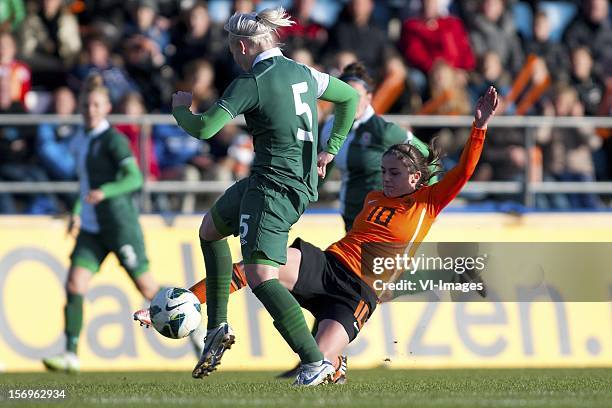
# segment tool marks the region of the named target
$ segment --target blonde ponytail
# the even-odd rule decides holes
[[[233,14],[223,28],[230,33],[230,36],[240,37],[248,39],[255,45],[262,45],[269,42],[272,45],[276,45],[276,36],[278,28],[283,27],[287,27],[296,23],[290,19],[290,17],[282,6],[272,9],[265,9],[258,13],[237,13]]]

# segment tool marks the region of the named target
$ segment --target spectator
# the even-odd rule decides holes
[[[511,74],[516,74],[521,68],[523,64],[523,55],[521,45],[513,22],[511,13],[505,11],[505,4],[504,0],[483,0],[481,11],[474,18],[473,25],[470,30],[470,38],[473,49],[477,56],[481,56],[488,51],[495,51],[500,57],[503,66],[507,67]]]
[[[23,0],[4,0],[0,2],[0,32],[6,32],[17,31],[17,30],[25,17],[25,9]]]
[[[466,77],[463,72],[448,65],[442,60],[437,60],[429,74],[429,99],[421,107],[419,114],[428,115],[462,115],[468,113],[471,109]],[[443,163],[446,168],[448,164],[455,164],[459,158],[461,149],[468,136],[464,129],[449,129],[432,126],[419,128],[418,133],[420,139],[431,140],[437,136],[439,142],[452,157],[444,158]]]
[[[293,50],[290,54],[290,58],[299,63],[309,66],[316,67],[316,63],[312,54],[308,49],[304,48],[298,48]]]
[[[115,127],[128,138],[131,150],[139,165],[143,174],[150,180],[159,180],[160,172],[155,152],[152,138],[147,138],[145,148],[146,155],[143,157],[141,146],[142,142],[143,132],[148,131],[140,125],[135,123],[127,123],[123,124],[117,124]],[[129,92],[123,99],[120,104],[118,113],[126,115],[136,119],[147,113],[145,105],[141,94],[134,92]],[[142,161],[144,157],[147,170],[145,171],[145,165]]]
[[[78,15],[79,23],[84,30],[84,35],[88,36],[97,35],[103,33],[111,35],[106,39],[113,44],[115,39],[119,38],[122,32],[118,27],[124,27],[129,19],[129,14],[126,6],[127,0],[83,0],[81,4],[82,9]]]
[[[357,56],[353,51],[345,50],[344,51],[340,51],[333,55],[330,62],[330,66],[327,71],[334,77],[339,77],[347,65],[358,62]],[[333,103],[319,99],[317,102],[318,117],[320,123],[324,123],[327,117],[332,114],[334,108]]]
[[[62,0],[44,0],[38,8],[34,8],[28,14],[20,30],[21,55],[29,63],[33,70],[33,77],[35,84],[48,89],[54,89],[66,83],[66,75],[75,62],[82,47],[77,19],[68,9],[62,5]]]
[[[25,110],[25,100],[26,94],[31,90],[31,73],[30,69],[26,64],[15,59],[16,53],[16,45],[14,37],[8,32],[0,33],[0,78],[7,80],[10,85],[10,89],[4,91],[9,93],[4,97],[10,97],[10,102],[18,102],[23,105]]]
[[[597,128],[598,135],[604,140],[602,155],[598,156],[599,162],[597,168],[598,168],[601,179],[612,180],[612,128]],[[602,102],[599,108],[598,113],[599,116],[612,116],[612,76],[606,78],[605,85],[605,92],[602,98]]]
[[[335,54],[332,60],[329,70],[331,76],[339,77],[343,71],[345,67],[353,63],[358,62],[358,58],[356,54],[352,51],[344,50],[346,51],[340,51]]]
[[[538,131],[537,138],[538,143],[542,148],[543,155],[544,177],[559,181],[595,181],[595,172],[592,154],[601,147],[602,141],[591,128],[565,128],[543,127]],[[554,93],[552,103],[545,106],[544,114],[562,117],[584,115],[584,108],[579,99],[578,93],[574,88],[564,85],[559,85]],[[567,194],[567,205],[572,208],[594,209],[600,207],[599,198],[593,194]]]
[[[39,182],[48,180],[44,171],[37,163],[34,146],[35,130],[30,126],[5,126],[0,126],[0,180],[14,182]],[[6,76],[0,76],[0,114],[25,114],[25,108],[21,102],[12,99],[10,78]],[[47,194],[30,194],[25,196],[25,214],[49,214],[57,211],[53,197]],[[18,209],[15,203],[15,195],[7,194],[1,199],[2,211],[14,212]]]
[[[554,80],[559,81],[567,80],[569,76],[569,70],[570,64],[568,55],[564,46],[557,42],[553,42],[550,37],[550,21],[548,15],[543,11],[537,11],[534,17],[533,26],[533,39],[523,39],[523,48],[525,55],[533,54],[542,58],[545,62],[550,73]]]
[[[402,95],[405,90],[407,73],[402,59],[391,44],[385,32],[375,25],[372,16],[374,5],[372,0],[353,0],[348,3],[339,20],[332,30],[328,47],[334,54],[339,51],[349,51],[354,52],[360,62],[364,64],[373,75],[378,85],[372,104],[377,113],[382,114],[389,110]]]
[[[603,83],[596,77],[592,71],[593,65],[593,60],[588,47],[579,47],[571,51],[571,79],[570,84],[577,90],[580,101],[584,107],[584,110],[587,115],[597,115],[602,99],[604,90]]]
[[[426,88],[426,76],[430,71],[437,60],[441,59],[454,68],[470,71],[475,68],[476,62],[463,23],[458,18],[451,16],[442,17],[439,13],[438,0],[422,0],[422,12],[420,16],[406,19],[403,23],[400,44],[400,49],[409,66],[415,68],[409,72],[410,79],[422,95]]]
[[[86,62],[75,67],[71,81],[73,90],[79,90],[84,80],[92,73],[98,73],[102,76],[105,85],[109,90],[112,104],[118,104],[123,97],[129,92],[135,90],[133,83],[123,70],[111,61],[110,45],[101,37],[95,36],[89,39],[86,44]]]
[[[336,25],[333,27],[328,45],[328,54],[333,55],[340,51],[351,51],[356,54],[358,59],[371,71],[376,71],[389,58],[392,53],[392,47],[384,31],[374,25],[371,19],[373,8],[373,0],[351,0],[344,11]]]
[[[44,123],[38,127],[37,142],[37,154],[40,161],[50,179],[63,181],[76,179],[76,164],[72,153],[72,143],[76,136],[80,130],[77,125]],[[76,111],[76,98],[72,91],[66,87],[60,87],[55,90],[53,96],[53,108],[52,113],[62,116],[74,115]]]
[[[215,163],[212,173],[209,177],[216,180],[225,181],[234,181],[239,180],[249,175],[250,171],[250,165],[254,156],[252,137],[235,124],[228,124],[213,138],[209,140],[210,144],[210,154]]]
[[[316,2],[315,0],[294,0],[293,7],[289,12],[292,20],[295,24],[288,27],[280,27],[279,34],[280,41],[284,44],[289,55],[298,49],[308,49],[318,60],[322,55],[322,51],[328,40],[329,35],[325,27],[315,22],[311,18],[312,10]]]
[[[174,73],[169,67],[163,65],[165,58],[160,52],[158,47],[150,40],[139,34],[136,34],[126,40],[124,50],[125,71],[135,86],[143,96],[148,111],[162,110],[169,105],[171,97],[173,91]]]
[[[146,47],[153,50],[155,54],[161,58],[159,65],[165,61],[165,54],[170,43],[170,36],[168,31],[169,21],[159,15],[159,6],[155,0],[138,0],[135,10],[134,24],[128,25],[123,36],[126,37],[141,36],[141,41],[146,42]]]
[[[463,115],[468,114],[471,110],[471,106],[466,87],[465,77],[459,72],[442,60],[438,60],[431,69],[429,75],[430,98],[423,106],[419,114],[425,114],[448,115]]]
[[[232,6],[232,14],[235,13],[247,13],[254,12],[255,10],[255,3],[259,2],[261,0],[234,0]]]
[[[254,158],[254,149],[252,137],[242,131],[236,125],[235,130],[237,131],[231,145],[228,150],[227,157],[222,164],[230,170],[234,180],[239,180],[249,176],[251,164]]]
[[[179,127],[175,125],[159,125],[154,127],[153,132],[153,137],[155,149],[155,153],[157,157],[160,170],[160,179],[165,180],[197,181],[202,179],[214,166],[214,160],[210,153],[210,146],[208,142],[203,140],[198,140],[192,137]],[[195,194],[186,194],[180,206],[180,211],[187,213],[195,211]]]
[[[525,148],[525,138],[523,129],[513,128],[495,128],[490,130],[490,134],[482,154],[482,158],[475,174],[475,180],[480,181],[517,181],[524,182],[526,177],[526,167],[534,154]],[[516,202],[522,202],[522,197],[520,194],[514,195],[506,195],[491,195],[490,197],[497,200],[506,200]]]
[[[530,54],[525,65],[513,83],[510,92],[502,101],[499,111],[517,115],[533,114],[537,114],[537,105],[541,103],[552,83],[551,75],[543,58]]]
[[[171,61],[171,64],[175,71],[184,74],[183,69],[191,61],[201,58],[205,58],[212,63],[220,74],[218,79],[222,82],[225,81],[229,82],[234,77],[226,60],[231,57],[226,49],[224,35],[222,31],[217,27],[211,25],[208,9],[206,3],[198,2],[183,15],[183,20],[178,24],[173,33],[172,41],[176,48],[176,52]]]
[[[192,107],[198,112],[204,112],[210,108],[217,101],[218,93],[214,85],[215,73],[212,65],[207,61],[203,59],[198,59],[190,63],[186,70],[188,72],[187,79],[192,93],[193,101]]]
[[[478,70],[471,75],[469,88],[470,98],[473,106],[480,95],[483,95],[489,86],[493,86],[497,89],[500,96],[507,95],[512,84],[512,80],[510,74],[505,69],[498,54],[493,51],[487,51],[479,60]]]
[[[588,47],[594,60],[594,69],[597,74],[604,76],[608,76],[612,75],[612,29],[609,14],[609,5],[608,0],[585,0],[583,3],[582,11],[573,21],[568,27],[564,35],[564,42],[569,49],[574,49],[580,46]]]

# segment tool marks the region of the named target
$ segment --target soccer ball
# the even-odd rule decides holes
[[[151,302],[149,310],[152,324],[157,331],[164,336],[175,339],[186,337],[200,325],[201,321],[201,307],[199,299],[190,291],[183,288],[162,288],[155,296]]]

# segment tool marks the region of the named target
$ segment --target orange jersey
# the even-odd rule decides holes
[[[351,230],[339,241],[329,246],[327,250],[335,256],[350,270],[372,287],[373,275],[362,271],[362,245],[374,243],[391,243],[387,248],[398,250],[401,246],[401,252],[412,256],[428,232],[437,216],[457,195],[472,175],[482,151],[486,130],[472,127],[471,134],[465,146],[458,165],[446,173],[443,179],[434,185],[422,187],[409,195],[393,198],[386,197],[382,191],[369,192],[364,201],[363,208],[355,220]],[[394,256],[390,252],[378,256]]]

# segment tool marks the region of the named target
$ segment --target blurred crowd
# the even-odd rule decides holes
[[[470,115],[477,98],[492,84],[503,95],[502,113],[509,115],[583,116],[609,116],[612,109],[612,40],[611,11],[607,0],[561,1],[471,0],[289,0],[285,1],[225,0],[0,0],[0,113],[54,113],[62,116],[76,113],[80,85],[91,72],[101,73],[110,92],[115,112],[135,117],[149,113],[169,113],[171,95],[176,89],[193,92],[195,113],[207,110],[239,72],[228,50],[222,23],[234,12],[250,12],[280,4],[287,8],[296,24],[278,32],[286,56],[337,76],[349,62],[363,61],[377,82],[372,104],[377,113]],[[490,130],[487,144],[474,180],[525,180],[525,167],[531,164],[533,181],[581,181],[612,179],[612,142],[609,129],[541,127],[535,131],[535,147],[526,149],[524,128],[497,128]],[[231,124],[207,142],[193,139],[175,125],[155,125],[148,129],[129,123],[116,126],[126,135],[149,180],[235,180],[247,175],[253,155],[251,139],[246,130]],[[36,126],[0,125],[0,181],[74,180],[77,176],[70,143],[81,129],[75,125],[47,124]],[[0,192],[0,213],[26,212],[32,214],[56,213],[70,206],[71,196],[43,194],[22,196]],[[606,206],[600,196],[589,194],[548,194],[537,198],[539,209],[600,208]],[[448,150],[447,165],[456,160],[467,133],[466,129],[414,128],[414,132],[425,141],[438,134]],[[196,208],[195,196],[188,195],[176,200],[158,195],[155,209],[191,212]],[[472,200],[520,200],[520,197],[496,196],[472,196]],[[322,122],[331,112],[328,104],[320,103],[319,118]],[[140,139],[144,132],[152,136],[145,144]]]

